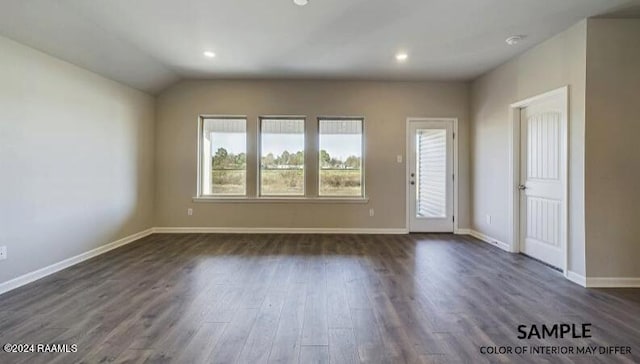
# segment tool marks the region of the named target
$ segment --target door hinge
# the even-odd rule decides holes
[[[453,222],[455,222],[455,216],[451,217],[453,218]]]
[[[453,137],[454,140],[455,138],[455,133],[452,133]]]
[[[455,181],[455,174],[452,174],[452,180]]]

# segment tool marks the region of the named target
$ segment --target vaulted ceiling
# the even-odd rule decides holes
[[[287,0],[1,0],[0,5],[0,34],[107,77],[151,93],[156,93],[182,78],[333,78],[392,80],[470,80],[568,27],[583,18],[620,10],[638,2],[634,0],[312,0],[303,8]],[[514,46],[508,46],[504,39],[515,34],[527,35],[525,40]],[[397,52],[407,52],[408,59],[401,63],[394,58]],[[215,51],[216,58],[203,57],[204,50]]]

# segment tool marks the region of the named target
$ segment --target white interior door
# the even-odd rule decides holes
[[[566,162],[566,100],[559,96],[552,96],[535,102],[520,110],[520,158],[520,251],[525,254],[561,269],[565,269],[565,240],[566,222],[564,218],[566,206],[565,186]]]
[[[454,223],[453,218],[453,120],[435,120],[431,121],[410,121],[408,126],[409,164],[408,172],[409,192],[408,196],[409,216],[409,230],[413,232],[453,232]]]

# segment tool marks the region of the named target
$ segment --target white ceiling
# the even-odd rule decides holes
[[[154,94],[181,78],[308,78],[470,80],[586,17],[602,14],[639,3],[635,0],[311,0],[306,7],[298,7],[289,0],[0,0],[0,34],[110,78]],[[527,34],[526,40],[516,46],[507,46],[504,39],[513,34]],[[400,50],[409,53],[408,61],[399,65],[393,55]],[[218,56],[208,60],[201,53],[212,49]]]

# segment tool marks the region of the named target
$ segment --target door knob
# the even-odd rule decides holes
[[[518,189],[522,191],[527,189],[527,188],[526,186],[521,184],[521,185],[518,186]]]
[[[410,181],[410,184],[413,185],[416,183],[414,181]]]

